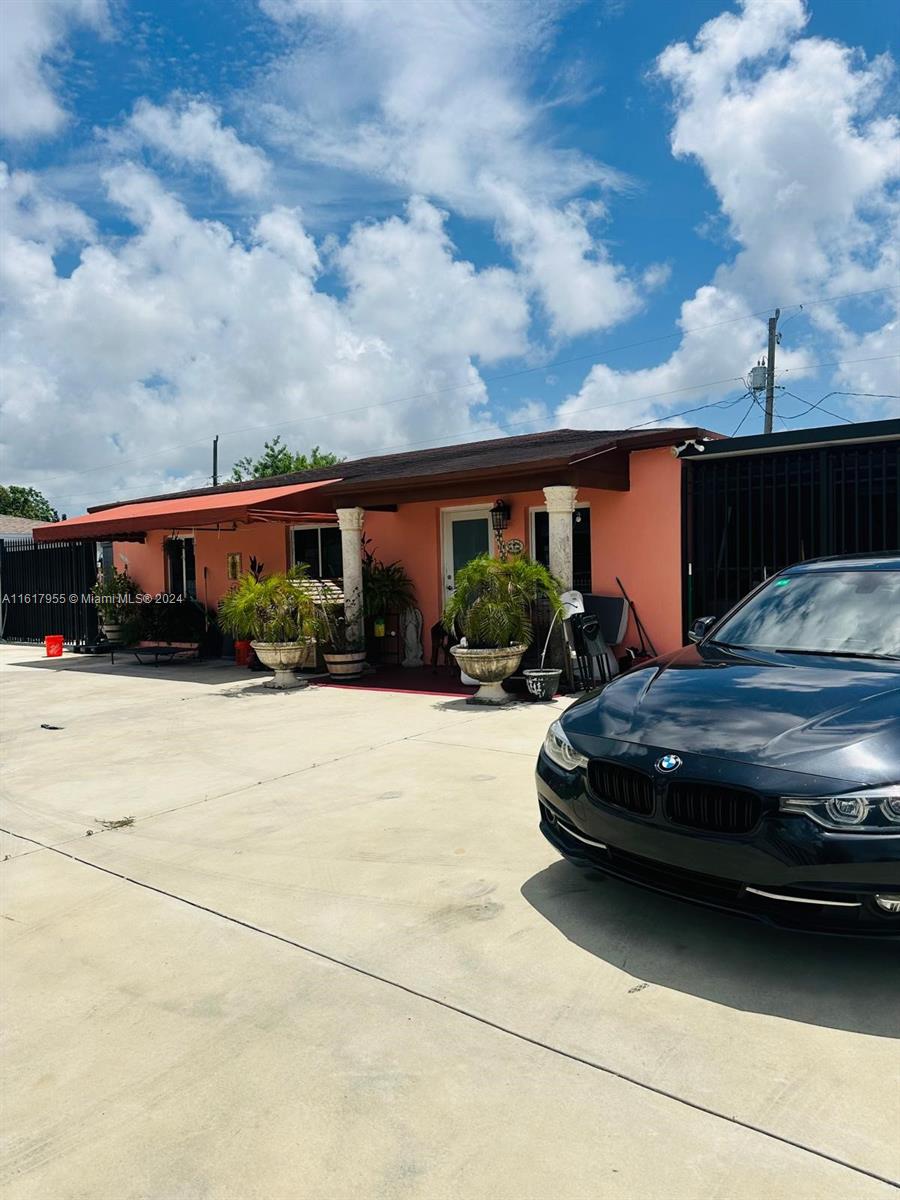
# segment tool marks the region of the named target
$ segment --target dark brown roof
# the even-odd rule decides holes
[[[612,446],[630,450],[670,445],[692,438],[708,437],[719,438],[721,434],[694,427],[677,427],[645,431],[560,429],[421,450],[406,451],[345,461],[333,466],[243,482],[144,497],[92,507],[87,511],[95,512],[121,504],[230,492],[340,478],[341,483],[328,490],[337,490],[348,483],[369,484],[426,477],[432,475],[487,472],[511,464],[545,463],[568,464]]]

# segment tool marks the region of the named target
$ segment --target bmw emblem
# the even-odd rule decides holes
[[[682,759],[676,754],[667,753],[657,760],[655,765],[658,770],[663,773],[670,773],[676,770],[682,766]]]

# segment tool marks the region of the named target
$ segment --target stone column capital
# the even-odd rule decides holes
[[[577,487],[567,485],[545,486],[543,491],[548,512],[572,513],[574,511],[577,497]]]
[[[361,532],[364,524],[364,510],[360,507],[353,507],[349,508],[340,508],[336,510],[336,514],[339,527],[342,532]]]

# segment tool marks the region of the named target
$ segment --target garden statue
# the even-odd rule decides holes
[[[405,610],[402,616],[403,644],[403,651],[402,666],[406,668],[421,667],[424,663],[422,644],[423,616],[418,608],[412,607]]]

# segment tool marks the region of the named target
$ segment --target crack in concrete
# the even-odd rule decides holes
[[[693,1110],[827,1161],[900,1191],[900,1180],[893,1179],[847,1161],[818,1148],[782,1135],[634,1077],[600,1062],[571,1052],[499,1023],[491,1019],[316,948],[169,891],[37,840],[1,827],[0,831],[125,882],[230,923],[253,933],[275,940],[311,956],[445,1009],[519,1041],[591,1069]]]

